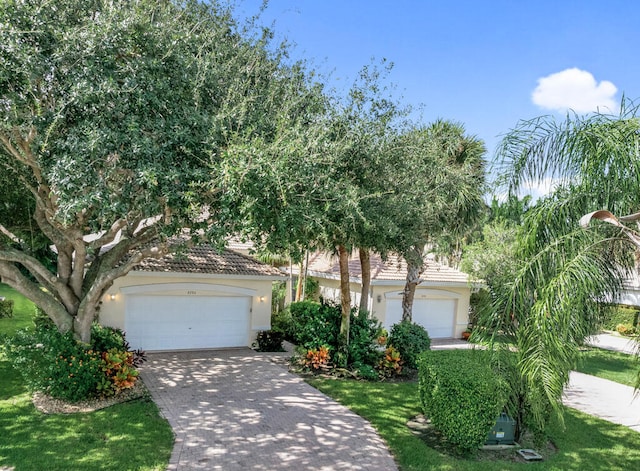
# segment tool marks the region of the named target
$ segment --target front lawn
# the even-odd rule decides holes
[[[35,305],[29,300],[9,286],[0,283],[0,296],[14,301],[14,313],[12,318],[0,318],[0,334],[13,335],[16,330],[33,327],[33,317],[35,313]]]
[[[81,471],[110,470],[136,470],[141,471],[164,470],[168,463],[173,444],[173,433],[167,421],[161,417],[155,404],[150,399],[141,399],[117,405],[91,413],[45,415],[36,410],[31,401],[31,396],[23,385],[21,375],[0,354],[0,469],[12,469],[16,471],[67,470]],[[34,312],[33,304],[11,289],[0,283],[0,295],[16,300],[14,318],[0,319],[0,334],[12,335],[17,329],[33,326],[32,319]]]
[[[635,386],[640,368],[640,362],[637,356],[618,352],[595,348],[591,348],[584,351],[581,360],[576,367],[576,371],[616,382],[630,386]]]
[[[551,438],[558,448],[558,452],[542,463],[525,463],[463,459],[444,454],[426,445],[422,440],[411,433],[405,423],[420,413],[416,382],[396,383],[371,383],[346,380],[322,379],[311,379],[310,384],[342,403],[372,423],[388,444],[402,471],[439,470],[523,470],[527,469],[544,470],[619,470],[640,469],[640,434],[625,427],[613,424],[567,408],[565,418],[566,432],[557,428],[551,431]]]
[[[30,395],[21,385],[21,376],[5,361],[0,361],[0,426],[3,435],[0,441],[0,468],[7,467],[16,471],[67,470],[81,471],[110,470],[165,470],[169,459],[173,442],[173,433],[167,422],[160,416],[156,406],[151,400],[136,400],[91,413],[45,415],[36,410],[31,401]]]

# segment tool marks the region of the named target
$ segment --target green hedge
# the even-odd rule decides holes
[[[610,306],[606,313],[603,329],[615,331],[619,325],[624,325],[630,328],[637,327],[639,320],[638,315],[639,311],[633,308],[622,306]]]
[[[421,354],[418,362],[419,372],[419,395],[424,414],[431,419],[431,423],[447,440],[454,448],[463,453],[470,453],[485,443],[488,434],[505,406],[507,386],[502,378],[494,373],[490,365],[490,357],[487,352],[478,350],[445,350],[443,351],[428,351]]]

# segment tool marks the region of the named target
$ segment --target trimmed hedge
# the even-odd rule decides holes
[[[416,369],[419,355],[423,352],[430,349],[431,340],[425,328],[413,322],[404,321],[393,325],[390,332],[388,340],[388,344],[394,347],[399,353],[404,364],[407,368]]]
[[[455,449],[465,454],[472,452],[484,444],[489,433],[506,403],[507,386],[502,378],[492,370],[489,352],[477,350],[444,350],[442,351],[428,351],[421,354],[418,362],[419,372],[419,396],[424,414],[431,419],[431,423],[447,440]]]

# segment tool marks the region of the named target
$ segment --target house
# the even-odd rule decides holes
[[[270,329],[272,282],[286,278],[280,271],[245,255],[229,250],[219,253],[211,246],[201,245],[190,249],[181,255],[170,254],[162,258],[145,260],[124,277],[117,279],[102,299],[98,321],[104,325],[123,329],[132,348],[148,350],[171,350],[240,347],[250,346],[259,331]]]
[[[467,274],[440,264],[432,260],[427,260],[421,283],[417,286],[413,306],[413,321],[424,326],[432,338],[459,338],[468,325],[469,319],[469,301],[473,287]],[[402,293],[404,289],[408,265],[402,257],[391,254],[384,262],[378,254],[371,254],[371,284],[369,298],[367,302],[369,312],[382,323],[387,330],[402,319]],[[317,253],[309,257],[308,275],[318,280],[320,287],[320,295],[326,299],[340,302],[340,273],[338,259],[325,254]],[[349,259],[350,286],[352,306],[359,306],[361,289],[361,268],[359,258],[354,255]]]

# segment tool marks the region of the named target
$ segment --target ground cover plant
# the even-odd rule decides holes
[[[324,393],[337,400],[372,423],[387,443],[397,462],[401,471],[451,470],[462,471],[551,470],[556,471],[593,469],[620,470],[636,469],[640,467],[640,434],[627,428],[595,418],[568,408],[564,413],[566,429],[553,422],[548,431],[550,437],[557,450],[540,463],[526,463],[517,461],[513,454],[498,461],[492,454],[480,453],[475,458],[464,458],[430,446],[407,427],[407,422],[421,413],[417,382],[375,383],[342,379],[310,378],[308,382]]]

